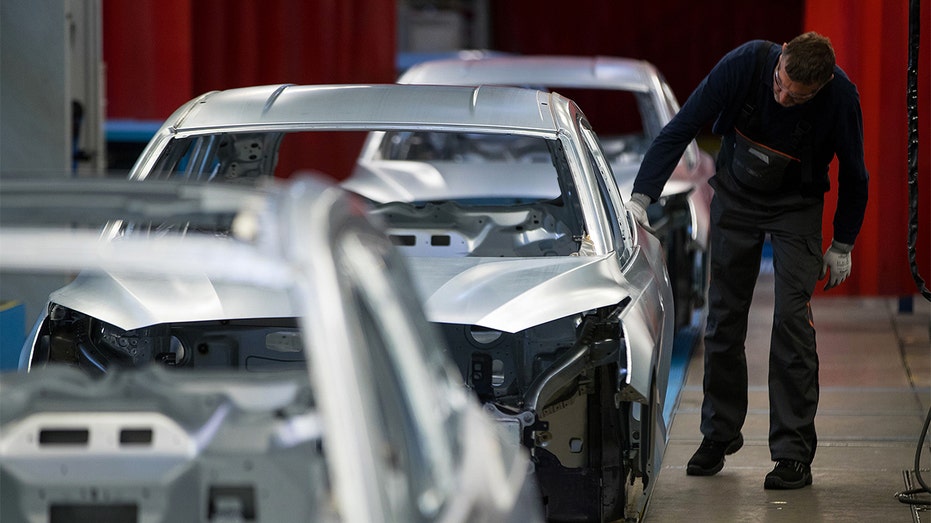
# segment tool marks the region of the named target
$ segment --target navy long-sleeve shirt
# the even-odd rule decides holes
[[[834,218],[834,240],[852,245],[862,225],[868,194],[868,174],[864,163],[862,117],[857,89],[840,67],[834,66],[834,78],[824,86],[812,100],[792,107],[783,107],[776,102],[772,93],[773,75],[782,46],[772,45],[764,62],[761,76],[754,77],[760,39],[743,44],[725,55],[691,94],[681,109],[654,140],[644,158],[632,190],[644,194],[656,201],[685,149],[707,123],[713,121],[712,132],[722,136],[722,148],[718,158],[718,173],[722,172],[730,161],[735,137],[735,126],[750,88],[768,90],[769,96],[759,96],[760,142],[771,144],[787,143],[797,123],[803,116],[811,125],[811,161],[812,185],[804,188],[821,196],[831,188],[827,169],[835,156],[838,160],[838,203]]]

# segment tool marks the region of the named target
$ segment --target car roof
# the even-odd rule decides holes
[[[308,128],[310,123],[315,128],[369,129],[373,128],[396,129],[451,126],[458,129],[465,127],[509,129],[551,133],[557,129],[550,105],[555,101],[552,94],[528,89],[505,87],[420,86],[389,84],[359,85],[294,85],[282,84],[232,89],[207,93],[183,105],[166,122],[163,128],[181,134],[209,128],[213,130],[227,127],[231,130],[242,130],[246,128]]]
[[[477,59],[447,59],[428,61],[411,67],[397,82],[408,84],[476,85],[482,84],[503,85],[520,85],[531,83],[549,87],[619,89],[640,92],[649,92],[660,73],[650,62],[628,58],[599,56],[588,57],[580,56],[510,56]]]

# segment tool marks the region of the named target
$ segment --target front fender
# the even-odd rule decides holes
[[[626,342],[628,367],[625,384],[644,399],[650,397],[651,385],[655,385],[659,394],[661,408],[665,401],[665,394],[671,358],[674,330],[674,307],[671,287],[659,241],[639,226],[637,237],[638,244],[630,261],[631,267],[625,272],[637,278],[631,282],[639,291],[621,313],[620,317]],[[656,384],[652,383],[655,374]]]
[[[654,276],[643,281],[641,294],[631,301],[621,314],[622,327],[627,344],[628,372],[626,377],[628,386],[644,399],[645,408],[635,409],[641,424],[640,433],[651,435],[643,444],[640,460],[643,468],[645,489],[650,491],[655,484],[653,480],[660,470],[668,439],[668,428],[663,414],[665,406],[675,329],[675,319],[672,292],[659,241],[637,225],[637,247],[630,263],[645,266]],[[632,273],[641,273],[641,271],[628,271]]]

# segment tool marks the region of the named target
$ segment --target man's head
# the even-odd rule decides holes
[[[777,102],[785,106],[797,105],[812,99],[823,86],[832,79],[835,62],[835,55],[829,39],[815,32],[809,32],[798,36],[783,45],[781,55],[774,72],[774,96]]]
[[[828,82],[833,76],[833,70],[835,63],[835,54],[829,39],[815,32],[808,32],[794,38],[788,43],[783,45],[783,57],[786,72],[792,81],[810,85],[822,85]]]

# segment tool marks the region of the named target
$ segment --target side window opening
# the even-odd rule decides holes
[[[274,176],[278,155],[278,149],[283,133],[222,133],[173,139],[167,146],[159,161],[152,170],[150,179],[181,179],[189,181],[204,182],[214,181],[253,184],[265,177]]]
[[[615,181],[613,173],[600,148],[598,139],[588,122],[583,117],[578,123],[585,142],[588,159],[596,173],[603,205],[608,215],[616,250],[623,265],[629,257],[632,246],[632,239],[624,205]]]

